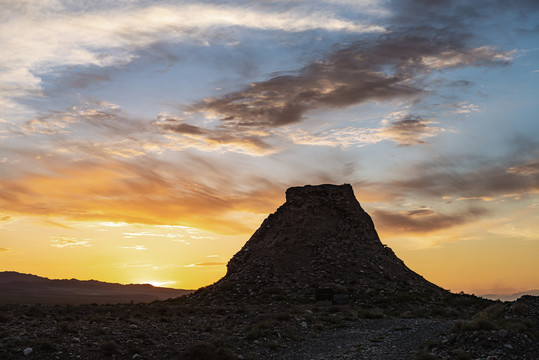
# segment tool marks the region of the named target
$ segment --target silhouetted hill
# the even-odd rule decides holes
[[[102,282],[94,280],[83,281],[74,279],[50,279],[30,274],[26,274],[10,271],[0,272],[0,303],[43,304],[84,304],[95,303],[99,304],[129,302],[148,302],[177,297],[188,294],[193,291],[185,290],[155,287],[149,284],[134,284],[126,285]]]
[[[423,298],[426,302],[433,297],[447,296],[449,292],[429,282],[408,268],[389,247],[381,243],[370,216],[361,208],[350,185],[326,185],[295,187],[286,190],[286,202],[267,218],[244,246],[229,262],[226,276],[211,286],[198,292],[196,296],[211,297],[230,297],[247,301],[273,301],[277,299],[293,299],[301,301],[315,300],[316,289],[329,291],[354,301],[376,297],[396,296],[410,298]]]

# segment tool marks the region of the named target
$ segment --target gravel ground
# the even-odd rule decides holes
[[[295,360],[322,360],[355,359],[359,360],[382,359],[413,359],[420,346],[430,339],[437,338],[451,327],[453,320],[407,319],[394,319],[384,319],[362,320],[354,323],[351,327],[324,331],[318,337],[297,343],[274,354],[270,359]]]

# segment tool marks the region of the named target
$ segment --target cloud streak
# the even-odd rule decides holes
[[[256,156],[261,156],[271,154],[280,151],[275,147],[264,140],[271,135],[262,131],[248,130],[239,132],[223,128],[209,129],[189,124],[180,119],[170,118],[161,118],[155,123],[159,128],[168,133],[177,135],[179,136],[169,136],[168,139],[173,141],[173,147],[180,148],[187,148],[191,147],[204,150],[217,151],[222,150],[249,154]]]
[[[431,210],[419,210],[395,212],[380,210],[374,211],[372,215],[378,227],[385,232],[407,234],[418,234],[429,233],[454,227],[476,221],[490,212],[483,208],[470,208],[460,213],[448,215],[448,214],[437,213]]]
[[[408,146],[420,144],[429,144],[423,139],[435,136],[446,129],[433,126],[434,122],[428,120],[416,115],[407,114],[391,121],[385,120],[381,122],[387,125],[380,128],[368,128],[357,126],[352,126],[344,128],[330,129],[331,130],[315,133],[310,133],[300,129],[283,131],[296,144],[338,147],[345,148],[351,146],[361,147],[378,143],[382,141],[392,141],[396,143],[400,146]]]
[[[486,199],[491,200],[511,196],[519,196],[539,193],[539,171],[537,171],[537,161],[526,161],[522,163],[517,159],[508,159],[506,165],[482,165],[483,159],[475,159],[471,155],[466,161],[470,164],[466,166],[459,160],[445,158],[420,164],[413,169],[414,176],[392,181],[388,186],[403,194],[408,193],[423,196],[429,196],[442,198],[448,196],[463,199]]]
[[[50,159],[45,173],[28,171],[15,179],[0,179],[0,205],[8,214],[13,214],[54,218],[61,217],[67,220],[118,223],[137,223],[159,225],[181,225],[204,229],[220,233],[241,233],[253,231],[249,224],[242,223],[229,214],[244,211],[265,213],[272,208],[283,191],[282,185],[268,183],[265,179],[249,176],[253,183],[246,189],[240,190],[242,182],[229,175],[228,165],[208,162],[199,158],[184,156],[183,166],[161,163],[148,159],[140,159],[136,162],[115,160],[83,161],[68,164]],[[60,245],[69,243],[58,240]],[[195,174],[202,174],[199,179]]]
[[[85,239],[86,240],[81,240],[73,237],[63,236],[52,236],[51,239],[51,246],[59,248],[69,247],[82,246],[88,247],[92,245],[89,244],[89,240]]]

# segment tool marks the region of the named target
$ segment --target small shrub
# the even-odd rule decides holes
[[[389,331],[393,332],[404,331],[411,330],[411,328],[407,326],[397,326],[390,328]]]
[[[188,360],[231,360],[236,359],[232,353],[229,348],[223,347],[217,347],[213,344],[204,342],[190,345],[183,353],[183,359]]]
[[[425,343],[424,348],[429,351],[435,348],[439,345],[439,341],[436,339],[430,339]]]
[[[13,318],[10,313],[8,316],[8,314],[0,313],[0,323],[4,323],[6,324],[10,322]]]
[[[457,349],[452,352],[454,356],[453,359],[458,360],[471,360],[471,355],[465,351],[460,349]]]
[[[514,332],[521,333],[525,333],[529,331],[533,326],[533,323],[528,319],[512,318],[514,319],[509,319],[505,321],[505,327],[510,330]]]
[[[461,321],[457,321],[452,325],[451,331],[455,333],[458,332],[474,331],[479,330],[495,330],[499,328],[495,322],[487,319],[482,318],[478,318],[471,321],[465,322]]]
[[[260,329],[269,329],[274,327],[279,322],[273,318],[267,318],[257,322],[254,326],[255,328]]]
[[[382,341],[386,338],[385,337],[384,335],[379,335],[373,338],[370,338],[369,341],[373,343],[379,343],[384,342]]]
[[[327,313],[335,313],[340,312],[341,309],[337,306],[332,306],[330,307],[329,307],[327,311],[329,312]]]
[[[426,351],[421,351],[415,354],[414,360],[438,360],[439,358],[434,355],[433,354]]]
[[[503,318],[504,307],[503,303],[498,302],[492,305],[491,305],[481,312],[487,314],[488,319],[499,319]]]
[[[281,321],[290,320],[291,317],[289,313],[285,312],[278,312],[270,315],[273,319]]]
[[[67,333],[72,333],[76,332],[75,326],[66,322],[63,322],[58,325],[58,329],[62,332]]]
[[[513,303],[512,308],[513,310],[516,314],[521,315],[526,315],[527,313],[527,306],[522,303],[518,303],[518,302],[514,304]]]
[[[101,345],[101,350],[103,354],[107,356],[111,356],[117,353],[118,351],[118,345],[113,341],[109,341],[104,343]]]
[[[43,317],[44,315],[44,314],[40,307],[36,305],[31,307],[27,310],[26,310],[24,314],[29,317],[36,318]]]
[[[384,317],[384,313],[378,310],[370,311],[372,310],[363,310],[358,313],[358,314],[361,318],[368,319],[379,319]]]
[[[253,329],[246,334],[246,338],[251,341],[256,340],[262,337],[265,333],[265,332],[259,329]]]
[[[494,330],[498,328],[496,324],[496,323],[491,320],[487,319],[476,319],[478,320],[474,320],[469,324],[470,330]]]
[[[38,339],[33,342],[33,347],[47,352],[51,352],[56,351],[56,345],[51,341],[47,339]]]

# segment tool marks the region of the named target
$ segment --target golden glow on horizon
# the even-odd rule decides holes
[[[186,226],[128,224],[124,222],[78,222],[56,219],[44,222],[31,217],[13,219],[0,227],[0,247],[1,271],[11,270],[54,278],[72,278],[122,283],[147,283],[158,286],[188,289],[195,289],[212,283],[226,274],[226,264],[248,239],[250,234],[228,236]],[[488,232],[488,223],[478,226],[466,225],[437,233],[404,235],[397,232],[378,229],[382,242],[387,243],[408,266],[430,281],[455,292],[462,291],[478,294],[491,293],[510,293],[532,289],[537,287],[535,254],[539,253],[539,241],[515,242],[514,238],[505,238],[503,232],[497,235]],[[251,233],[258,227],[262,220],[252,227]],[[245,219],[238,213],[238,219]]]

